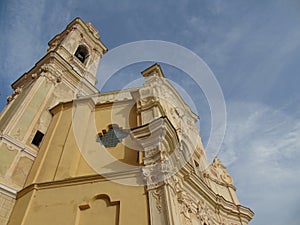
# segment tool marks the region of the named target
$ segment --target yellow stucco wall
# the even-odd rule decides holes
[[[25,186],[35,183],[59,180],[67,178],[97,174],[89,165],[84,158],[81,153],[78,146],[79,144],[74,133],[74,125],[72,120],[73,106],[72,102],[61,104],[52,110],[53,118],[49,128],[45,136],[38,155],[29,175]],[[90,141],[79,147],[83,150],[93,144],[101,145],[101,143],[96,143],[97,136],[97,132],[101,132],[103,129],[108,130],[108,126],[113,123],[118,125],[124,129],[128,129],[132,127],[136,126],[136,119],[135,110],[131,110],[131,106],[127,102],[112,106],[108,104],[95,106],[94,112],[92,115],[96,125],[96,129],[94,133],[88,134],[84,131],[90,128],[84,123],[86,122],[79,123],[80,128],[79,135],[86,139],[85,135],[89,135]],[[113,147],[105,149],[108,153],[112,155],[115,159],[128,164],[134,165],[138,165],[138,151],[129,148],[124,145],[125,139],[124,142],[122,142]],[[112,119],[112,107],[115,115]],[[89,115],[84,114],[83,117],[89,117]],[[130,124],[126,122],[130,120]]]
[[[101,131],[104,129],[108,130],[108,126],[111,124],[115,124],[119,125],[123,129],[129,129],[137,126],[137,121],[136,110],[132,110],[133,105],[127,102],[122,103],[108,104],[100,105],[96,106],[95,111],[95,120],[97,131]],[[114,147],[107,148],[106,150],[114,157],[122,162],[133,165],[137,165],[138,162],[137,157],[137,151],[129,148],[124,145],[126,138],[123,142]]]
[[[71,224],[78,225],[83,224],[83,220],[87,224],[94,224],[93,221],[98,221],[97,224],[114,225],[133,225],[148,224],[148,217],[147,198],[144,187],[125,186],[102,178],[95,178],[95,180],[91,179],[81,180],[51,183],[38,185],[33,189],[27,188],[21,192],[10,220],[9,225],[15,225],[19,224],[28,225],[50,225],[54,224],[59,225]]]
[[[114,225],[119,224],[130,225],[139,224],[148,224],[148,210],[147,197],[144,186],[128,186],[117,183],[110,180],[119,179],[115,177],[117,173],[109,180],[100,177],[97,172],[92,169],[86,161],[79,150],[73,128],[74,124],[72,123],[73,103],[70,102],[59,105],[52,110],[53,118],[42,144],[38,155],[30,172],[25,186],[27,186],[19,195],[9,224],[47,225],[48,224],[72,224],[76,225],[87,224],[99,221],[98,224]],[[117,124],[124,129],[129,129],[136,126],[136,116],[131,104],[125,102],[115,105],[109,104],[99,105],[88,111],[82,118],[84,124],[79,124],[82,131],[80,135],[92,136],[91,141],[101,146],[101,143],[96,143],[97,133],[107,128],[111,123]],[[116,147],[111,147],[106,149],[115,159],[133,165],[138,165],[138,151],[126,147],[123,143],[119,143]],[[84,121],[85,115],[87,118],[92,110],[92,115],[96,125],[96,133],[88,133],[89,127]],[[129,174],[129,176],[141,176],[138,174]],[[87,177],[96,177],[96,180],[92,180]],[[113,110],[114,118],[111,117]],[[84,145],[90,145],[88,142]],[[126,122],[130,120],[130,124]],[[84,149],[85,146],[80,147]]]
[[[0,130],[4,129],[11,121],[12,119],[20,109],[21,108],[20,106],[24,104],[24,101],[28,94],[31,90],[32,89],[32,85],[26,89],[16,98],[8,105],[7,105],[1,113],[0,117],[1,121],[0,126]]]
[[[10,168],[11,164],[18,152],[18,151],[14,149],[12,150],[8,149],[6,145],[7,144],[1,143],[0,146],[0,156],[1,154],[0,161],[0,177],[4,177],[8,169]]]
[[[0,193],[0,225],[6,225],[9,218],[9,216],[13,208],[13,207],[15,200],[15,199],[7,195]]]
[[[23,139],[28,129],[32,123],[32,122],[36,116],[37,112],[40,108],[44,101],[51,87],[51,83],[46,80],[43,80],[43,81],[40,85],[35,94],[29,103],[26,109],[22,115],[20,117],[17,123],[14,124],[14,127],[11,133],[14,136],[19,136],[19,140]]]

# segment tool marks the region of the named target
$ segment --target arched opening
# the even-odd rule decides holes
[[[82,45],[79,45],[74,55],[83,63],[85,63],[89,55],[89,53],[88,48],[84,45],[80,44]]]

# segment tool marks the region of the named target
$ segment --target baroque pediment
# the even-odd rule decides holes
[[[231,185],[233,184],[233,179],[229,173],[228,173],[226,168],[224,165],[216,155],[211,165],[204,171],[204,176],[209,177],[209,178],[219,182]]]

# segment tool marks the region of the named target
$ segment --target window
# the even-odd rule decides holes
[[[79,45],[74,55],[83,63],[85,63],[87,58],[88,58],[89,54],[88,49],[85,45]]]
[[[99,132],[97,141],[104,145],[106,148],[110,147],[114,147],[119,143],[126,137],[128,136],[128,133],[124,131],[120,128],[117,126],[112,126],[111,124],[108,131],[104,130],[100,134]]]
[[[42,140],[44,136],[44,134],[38,130],[37,131],[32,141],[32,144],[38,147],[39,147]]]

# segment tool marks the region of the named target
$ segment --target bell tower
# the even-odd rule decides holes
[[[7,99],[7,105],[0,115],[0,221],[0,225],[6,224],[15,201],[17,191],[23,188],[25,181],[33,163],[39,151],[39,147],[52,119],[49,109],[61,102],[70,101],[78,96],[91,95],[99,92],[95,86],[97,82],[96,75],[99,62],[102,56],[107,50],[107,49],[101,41],[98,32],[94,26],[90,23],[82,21],[80,18],[76,18],[68,25],[64,31],[54,37],[49,43],[49,47],[45,56],[36,63],[34,67],[20,77],[12,84],[13,92]]]
[[[55,52],[66,62],[72,67],[72,69],[82,76],[83,80],[87,81],[94,85],[97,83],[96,76],[98,66],[101,56],[108,50],[100,40],[100,37],[97,30],[91,23],[87,22],[83,22],[80,18],[77,18],[71,22],[63,32],[55,36],[49,43],[49,47],[48,52]]]

